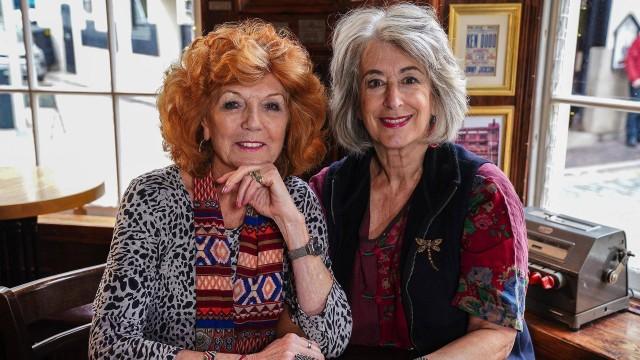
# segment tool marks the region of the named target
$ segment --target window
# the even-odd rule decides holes
[[[145,25],[148,23],[147,18],[147,5],[145,0],[131,0],[131,13],[132,25],[135,26]]]
[[[165,69],[178,59],[184,46],[182,38],[193,38],[194,24],[193,12],[183,10],[199,6],[190,0],[157,0],[148,8],[146,0],[44,0],[30,1],[26,10],[14,5],[15,0],[0,0],[0,155],[0,166],[30,166],[65,167],[81,176],[84,171],[102,174],[106,185],[106,194],[95,202],[94,206],[115,207],[131,179],[149,170],[167,165],[171,162],[163,151],[155,100]]]
[[[640,2],[632,0],[563,0],[545,2],[545,18],[549,20],[543,25],[549,37],[543,64],[545,76],[539,79],[538,88],[543,89],[533,138],[538,140],[533,155],[536,168],[530,179],[529,198],[532,204],[557,212],[621,229],[626,233],[627,247],[638,256],[629,260],[629,285],[640,291],[640,183],[640,147],[628,141],[625,129],[628,118],[634,118],[640,111],[640,96],[635,97],[629,83],[633,80],[625,69],[625,61],[635,40],[639,38]],[[640,39],[637,47],[640,55]]]

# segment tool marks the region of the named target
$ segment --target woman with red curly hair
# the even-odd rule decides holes
[[[321,205],[307,184],[295,176],[315,167],[326,152],[322,137],[326,103],[324,88],[314,73],[308,54],[289,34],[277,33],[272,26],[255,20],[221,25],[206,36],[197,38],[183,54],[181,61],[168,70],[158,99],[162,136],[175,165],[147,173],[133,180],[122,199],[107,265],[97,294],[89,348],[90,358],[174,359],[319,359],[338,356],[345,348],[351,332],[351,316],[344,291],[334,280],[327,251],[326,225]]]

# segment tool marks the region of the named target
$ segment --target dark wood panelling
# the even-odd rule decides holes
[[[441,3],[440,11],[442,23],[447,27],[449,20],[449,5],[457,3],[522,3],[522,9],[516,81],[516,91],[515,96],[470,96],[470,106],[488,106],[511,105],[515,107],[513,135],[510,169],[510,178],[516,191],[524,202],[526,202],[528,167],[528,157],[535,91],[536,72],[538,61],[538,46],[541,22],[542,0],[522,0],[518,1],[492,0],[476,0],[472,1],[452,0],[446,0]]]
[[[340,6],[338,1],[328,0],[301,1],[299,0],[279,0],[275,1],[271,0],[234,0],[236,12],[242,14],[259,15],[281,13],[302,13],[306,14],[313,13],[328,13],[338,11]]]
[[[41,267],[41,276],[47,276],[99,264],[106,262],[113,231],[113,218],[84,216],[82,221],[71,223],[59,216],[54,218],[48,217],[38,223],[38,261]],[[99,218],[108,219],[107,223]]]

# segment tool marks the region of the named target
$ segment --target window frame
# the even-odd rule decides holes
[[[543,6],[540,42],[538,50],[538,74],[544,74],[536,79],[536,97],[532,125],[530,156],[531,171],[529,171],[527,205],[545,208],[555,190],[554,185],[564,172],[568,131],[557,125],[559,121],[568,121],[569,106],[574,106],[640,113],[640,102],[635,101],[573,94],[571,81],[562,82],[561,74],[573,74],[580,6],[581,1],[563,0],[545,0]],[[640,269],[628,267],[628,284],[634,296],[640,298]]]
[[[38,82],[33,57],[32,47],[34,43],[29,16],[29,7],[28,0],[20,0],[20,6],[27,72],[27,86],[22,88],[20,83],[0,86],[0,93],[11,94],[24,94],[28,96],[29,107],[32,117],[32,129],[34,145],[35,165],[41,166],[41,148],[39,143],[38,112],[37,96],[45,94],[58,95],[79,95],[106,96],[111,99],[112,107],[112,118],[114,130],[116,169],[116,181],[118,204],[122,196],[126,184],[123,184],[120,139],[119,130],[120,126],[119,99],[126,97],[157,97],[157,93],[152,91],[144,92],[115,91],[117,78],[116,73],[116,40],[114,12],[113,0],[105,0],[107,23],[107,45],[110,73],[110,91],[95,90],[55,89],[48,90],[37,86]],[[200,13],[200,0],[192,0],[195,32],[196,36],[201,33],[202,25]],[[96,209],[96,213],[104,213],[104,210]],[[99,206],[95,208],[104,208]]]

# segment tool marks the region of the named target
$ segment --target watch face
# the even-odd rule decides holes
[[[320,255],[322,252],[322,248],[319,242],[315,239],[311,239],[309,242],[310,246],[311,255]]]

